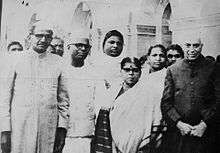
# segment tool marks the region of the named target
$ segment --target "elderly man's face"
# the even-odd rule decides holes
[[[85,60],[90,50],[91,46],[89,44],[89,40],[86,38],[81,38],[83,39],[78,39],[77,42],[75,42],[71,44],[68,45],[68,49],[70,53],[71,51],[71,55],[73,59],[84,60]]]
[[[38,53],[42,53],[46,51],[52,40],[52,35],[50,31],[51,30],[43,29],[37,29],[37,27],[34,31],[34,34],[32,36],[32,42],[33,50],[37,52]]]
[[[202,41],[198,38],[195,39],[194,37],[193,39],[191,39],[185,42],[184,46],[185,48],[184,47],[186,57],[187,59],[192,61],[197,59],[201,54],[202,49],[203,45],[201,42]]]

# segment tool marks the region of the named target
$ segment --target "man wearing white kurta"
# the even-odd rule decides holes
[[[56,144],[54,152],[64,144],[65,130],[67,126],[68,119],[69,113],[68,115],[69,100],[66,88],[66,85],[62,70],[62,62],[61,58],[46,51],[52,39],[52,31],[43,21],[39,21],[34,23],[30,32],[30,40],[32,45],[28,51],[22,55],[11,71],[10,75],[5,83],[5,87],[1,93],[2,94],[0,103],[1,127],[2,135],[1,140],[1,145],[3,152],[19,153],[53,153],[54,144]],[[58,141],[56,143],[55,142],[55,135]]]
[[[87,37],[82,34],[76,38],[71,36],[70,41],[67,46],[67,50],[64,57],[68,63],[68,68],[67,66],[65,75],[68,80],[68,92],[70,96],[70,120],[67,134],[66,141],[63,151],[63,153],[90,153],[91,144],[92,138],[94,134],[95,124],[95,117],[94,96],[95,88],[93,76],[92,74],[93,72],[91,64],[89,64],[86,58],[90,50],[90,46],[88,37]]]

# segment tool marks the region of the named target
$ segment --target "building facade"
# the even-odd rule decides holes
[[[35,12],[54,22],[57,28],[58,33],[67,36],[70,32],[75,31],[79,28],[84,28],[90,32],[93,44],[94,54],[97,56],[101,49],[101,40],[106,31],[112,29],[117,29],[123,33],[125,37],[125,54],[139,57],[145,54],[147,49],[152,45],[157,43],[161,43],[167,47],[170,43],[183,43],[184,37],[193,32],[200,30],[204,44],[204,54],[207,55],[215,56],[219,55],[220,41],[220,0],[136,0],[85,0],[83,1],[77,0],[3,0],[1,24],[1,37],[2,45],[6,46],[9,41],[14,39],[22,41],[26,34],[27,28],[31,15]]]

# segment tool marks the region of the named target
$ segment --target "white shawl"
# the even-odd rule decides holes
[[[116,146],[121,152],[126,153],[133,153],[137,152],[139,148],[149,143],[152,125],[152,123],[156,121],[158,123],[160,119],[160,115],[156,116],[155,114],[160,114],[160,112],[154,112],[159,111],[158,106],[154,105],[153,101],[154,101],[153,89],[147,81],[140,81],[132,88],[127,91],[121,95],[115,100],[113,108],[110,114],[111,129],[113,140]]]

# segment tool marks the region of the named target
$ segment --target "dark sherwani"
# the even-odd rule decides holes
[[[216,63],[215,69],[210,79],[210,83],[209,83],[212,88],[210,89],[213,89],[216,102],[217,109],[216,113],[216,117],[215,121],[216,125],[216,133],[215,148],[214,148],[216,153],[219,153],[220,151],[220,146],[219,148],[220,144],[220,63]]]
[[[163,147],[165,153],[210,153],[210,144],[212,144],[211,140],[211,131],[214,119],[214,115],[216,111],[215,102],[212,90],[209,90],[211,87],[208,82],[210,81],[210,77],[214,69],[214,63],[207,60],[201,55],[197,60],[191,62],[185,59],[173,65],[167,69],[167,74],[165,80],[165,88],[163,94],[161,105],[162,114],[168,126],[167,132],[164,136]],[[180,120],[193,126],[199,124],[202,119],[207,125],[207,130],[201,138],[187,135],[188,136],[182,136],[179,130],[176,125],[179,120]]]

